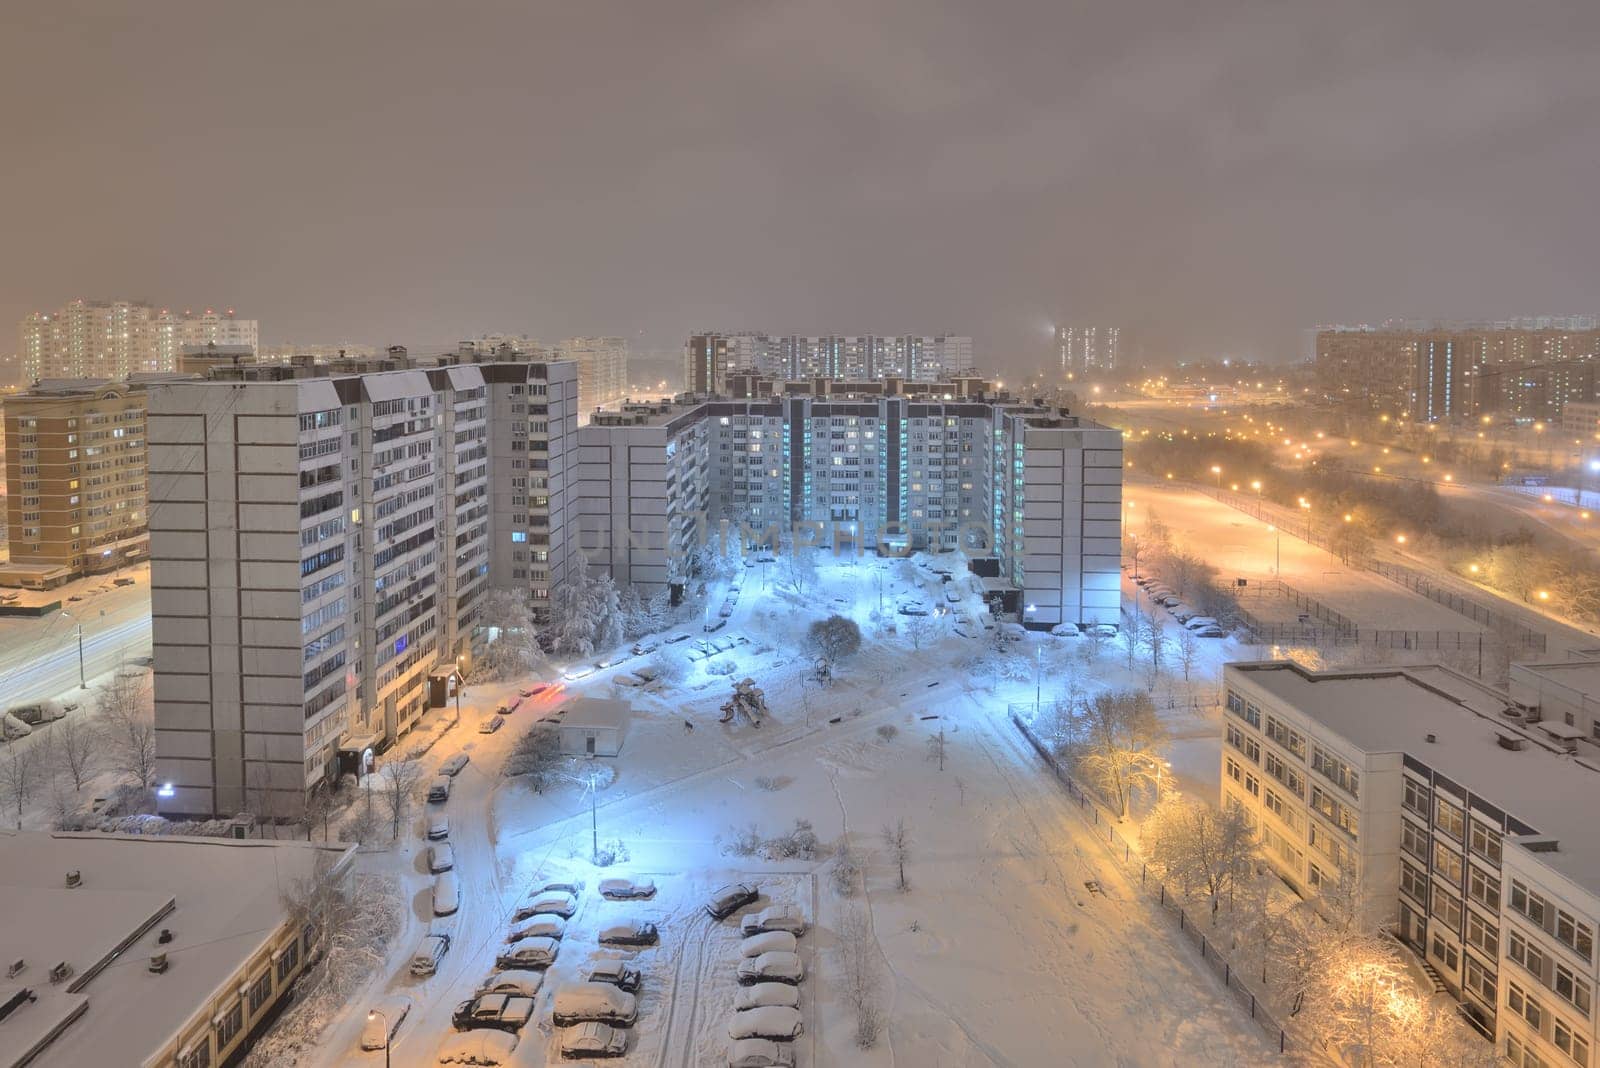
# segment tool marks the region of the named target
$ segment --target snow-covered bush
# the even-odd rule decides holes
[[[705,669],[707,673],[716,676],[730,676],[738,670],[735,661],[725,659],[706,663]]]
[[[594,859],[594,864],[599,867],[608,867],[614,864],[627,862],[630,858],[630,853],[623,839],[617,838],[600,844],[599,849]]]
[[[819,841],[810,820],[796,819],[794,825],[789,831],[779,835],[765,843],[763,854],[769,859],[814,859],[817,853]]]
[[[845,839],[841,838],[836,850],[831,870],[830,878],[835,893],[841,897],[853,897],[859,888],[860,866],[855,854]]]
[[[879,738],[885,742],[890,742],[898,735],[898,728],[892,724],[885,724],[879,726],[876,731]]]

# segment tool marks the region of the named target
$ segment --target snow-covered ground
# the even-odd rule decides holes
[[[314,1064],[381,1063],[355,1049],[367,1005],[395,993],[416,1003],[395,1041],[395,1063],[427,1064],[450,1029],[450,1013],[492,969],[517,900],[537,881],[574,877],[586,886],[517,1055],[519,1064],[557,1063],[548,998],[598,954],[597,929],[624,917],[649,919],[660,925],[661,944],[629,953],[646,974],[625,1065],[694,1066],[724,1062],[738,955],[736,918],[715,924],[699,909],[709,889],[736,880],[760,885],[759,903],[795,903],[815,925],[799,942],[808,973],[800,992],[806,1029],[796,1046],[800,1065],[1256,1064],[1270,1054],[1259,1034],[1181,939],[1126,880],[1006,719],[1007,703],[1034,701],[1035,679],[1003,683],[968,670],[974,657],[998,656],[987,637],[942,636],[914,651],[894,606],[906,596],[942,603],[942,587],[892,561],[824,559],[817,579],[800,594],[782,590],[775,566],[750,568],[734,616],[717,636],[748,640],[709,660],[688,661],[695,641],[662,646],[685,662],[684,681],[653,695],[614,685],[613,678],[651,658],[629,661],[524,703],[498,734],[480,735],[475,729],[516,686],[470,687],[459,724],[428,752],[430,766],[462,750],[472,755],[446,807],[464,901],[454,918],[431,918],[421,810],[397,850],[362,855],[363,868],[400,873],[411,905],[389,966],[328,1033]],[[635,701],[636,713],[611,783],[592,798],[570,783],[540,795],[497,774],[517,735],[569,695],[614,693]],[[860,910],[874,944],[888,1029],[874,1051],[854,1047],[854,1015],[842,993],[839,932],[848,910]],[[1080,640],[1034,636],[1007,655],[1042,665],[1039,687],[1046,702],[1061,691],[1071,670],[1088,689],[1132,682],[1113,647],[1087,667],[1061,652]],[[802,647],[806,625],[836,609],[863,624],[864,648],[828,685],[806,680],[814,658]],[[1219,726],[1211,715],[1172,710],[1178,781],[1214,797]],[[731,850],[736,833],[753,826],[766,838],[789,829],[798,818],[812,822],[824,848],[818,858],[768,861]],[[762,728],[717,722],[732,681],[747,676],[764,688],[772,716]],[[455,942],[437,976],[414,981],[403,967],[418,939],[429,929],[451,931]],[[606,902],[594,890],[599,879],[616,874],[649,874],[660,889],[650,902]],[[844,899],[832,887],[830,855],[846,841],[863,866],[862,892]],[[902,818],[911,835],[907,890],[901,893],[881,831]],[[589,864],[591,836],[625,846],[629,859],[604,870]],[[944,771],[928,759],[928,739],[943,727],[948,748]],[[1213,674],[1232,642],[1211,642],[1201,671]],[[705,665],[728,658],[736,665],[732,676],[711,675]],[[663,634],[700,631],[698,618]],[[958,578],[967,614],[979,608]],[[881,575],[886,616],[875,621]]]

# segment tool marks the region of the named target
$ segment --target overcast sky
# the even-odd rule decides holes
[[[1013,367],[1039,359],[1052,320],[1138,328],[1160,354],[1292,357],[1301,327],[1324,321],[1595,312],[1600,228],[1600,4],[1452,0],[1435,3],[1028,2],[785,3],[595,2],[24,2],[0,2],[0,325],[75,298],[139,297],[174,306],[231,306],[262,321],[264,340],[438,343],[483,332],[622,333],[672,347],[691,329],[972,333],[981,353]]]

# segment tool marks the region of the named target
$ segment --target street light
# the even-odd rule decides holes
[[[1212,465],[1210,469],[1216,479],[1216,486],[1220,491],[1220,476],[1222,472],[1222,469],[1220,465]]]
[[[383,1020],[384,1034],[385,1068],[390,1068],[390,1033],[386,1015],[378,1010],[369,1010],[368,1021],[374,1021],[379,1019]]]
[[[77,628],[77,640],[80,677],[80,689],[87,689],[84,653],[83,626],[82,622],[68,610],[62,609],[59,613],[64,617],[72,619]]]
[[[1396,543],[1403,546],[1407,541],[1407,536],[1404,534],[1397,534],[1395,538]]]

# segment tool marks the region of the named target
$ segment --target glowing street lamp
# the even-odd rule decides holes
[[[1220,476],[1222,472],[1222,469],[1220,465],[1212,465],[1210,469],[1216,479],[1217,488],[1220,490]]]
[[[1407,535],[1403,534],[1397,534],[1395,538],[1396,543],[1402,545],[1406,544],[1407,540]]]
[[[1548,590],[1541,590],[1536,593],[1540,601],[1548,601],[1550,598],[1550,594]]]

